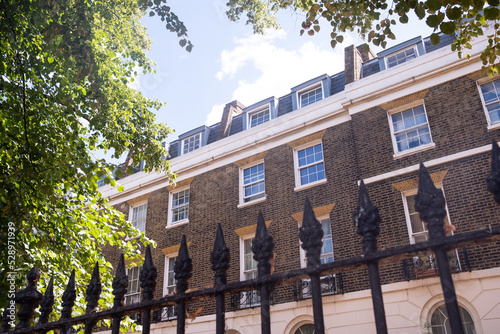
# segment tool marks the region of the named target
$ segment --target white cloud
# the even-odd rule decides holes
[[[220,121],[222,116],[223,110],[225,105],[223,104],[213,105],[211,111],[207,116],[205,123],[206,126],[209,126],[214,124]]]
[[[232,100],[236,99],[246,105],[250,105],[271,96],[279,97],[289,93],[291,88],[313,78],[326,73],[330,75],[343,71],[344,65],[343,61],[344,55],[343,48],[340,44],[336,49],[331,49],[326,39],[320,46],[316,45],[309,39],[303,37],[304,42],[294,49],[278,47],[276,44],[282,39],[286,38],[286,33],[282,30],[269,33],[263,36],[257,34],[247,38],[234,40],[236,45],[232,50],[223,50],[220,59],[221,67],[216,75],[217,79],[221,80],[228,76],[235,79],[241,78],[233,93]],[[350,45],[354,42],[350,36],[346,36],[343,45]]]

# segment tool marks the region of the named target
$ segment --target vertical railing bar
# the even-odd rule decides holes
[[[63,294],[62,299],[62,308],[60,320],[67,319],[71,319],[72,315],[72,310],[75,303],[76,297],[75,274],[75,270],[73,269],[66,289]],[[70,326],[65,325],[60,329],[60,334],[66,334]]]
[[[270,261],[273,257],[274,246],[273,239],[268,233],[263,216],[262,212],[259,211],[258,219],[255,237],[253,240],[251,249],[254,255],[253,257],[258,263],[257,267],[258,271],[258,277],[261,278],[270,275],[271,271],[271,265]],[[260,287],[261,311],[261,334],[271,334],[270,297],[271,286],[264,284]]]
[[[189,256],[186,239],[185,235],[183,235],[179,250],[178,256],[175,262],[174,266],[174,270],[176,282],[177,292],[179,294],[184,294],[188,287],[188,281],[192,274],[192,261]],[[185,332],[186,304],[184,298],[178,302],[177,311],[177,334],[184,334]]]
[[[361,180],[359,191],[358,207],[354,215],[354,221],[356,225],[358,234],[363,236],[362,242],[363,246],[363,253],[367,255],[377,251],[377,242],[376,238],[379,233],[379,227],[380,217],[377,208],[373,206],[370,199],[364,182]],[[374,312],[377,334],[387,334],[387,326],[379,273],[378,264],[376,260],[368,262],[368,270],[372,296],[372,301]]]
[[[125,266],[124,255],[121,253],[118,266],[116,274],[113,280],[112,284],[114,299],[113,309],[118,309],[124,305],[124,297],[127,291],[128,285],[128,276],[126,275]],[[112,334],[119,334],[120,330],[121,316],[116,315],[112,317],[112,326],[111,330]]]
[[[422,221],[427,222],[427,226],[430,240],[438,240],[446,238],[444,227],[444,219],[446,215],[444,195],[441,190],[436,188],[425,166],[421,162],[420,166],[418,192],[415,198],[415,208],[419,213]],[[453,334],[464,334],[457,299],[449,265],[447,251],[440,247],[434,248],[435,255],[446,307],[451,330]]]
[[[86,302],[87,300],[86,314],[90,314],[96,312],[98,305],[99,298],[102,290],[102,287],[100,279],[99,268],[99,264],[100,263],[96,262],[91,278],[90,282],[86,290]],[[96,321],[89,320],[85,320],[85,325],[84,334],[91,334],[92,330],[96,323]]]
[[[212,269],[215,273],[214,284],[215,287],[223,287],[227,282],[227,277],[226,272],[229,265],[229,250],[226,246],[220,222],[217,227],[216,236],[213,249],[211,253],[210,260],[212,264]],[[224,334],[225,328],[225,296],[224,292],[218,292],[216,295],[216,334]]]
[[[301,247],[306,251],[307,263],[307,267],[312,267],[319,266],[321,263],[320,259],[321,249],[323,245],[322,239],[323,237],[323,231],[321,223],[316,218],[308,197],[306,197],[305,201],[302,226],[299,229],[299,237],[302,243]],[[325,332],[322,298],[320,279],[319,274],[315,273],[310,274],[310,280],[312,301],[314,325],[316,334],[324,334]]]
[[[142,291],[142,302],[153,300],[156,286],[157,270],[153,263],[149,244],[146,249],[145,260],[143,265],[140,271],[140,279]],[[150,334],[151,318],[151,309],[148,308],[143,311],[142,320],[143,334]]]

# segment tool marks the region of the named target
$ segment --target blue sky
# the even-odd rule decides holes
[[[312,37],[306,35],[300,36],[302,17],[290,12],[280,12],[279,19],[283,29],[278,31],[270,31],[265,35],[254,35],[250,26],[245,25],[245,20],[238,23],[230,22],[225,15],[225,0],[208,1],[174,0],[168,2],[172,9],[187,26],[189,37],[195,47],[190,54],[180,47],[176,36],[166,31],[164,24],[156,17],[146,17],[141,21],[148,29],[148,34],[153,43],[148,55],[156,64],[156,74],[140,75],[132,86],[141,91],[146,97],[166,102],[166,106],[157,112],[157,121],[167,123],[175,132],[166,141],[173,141],[181,134],[203,124],[210,125],[219,121],[223,106],[227,103],[236,99],[247,106],[271,96],[279,97],[290,92],[290,88],[324,73],[331,75],[343,71],[343,48],[352,44],[358,45],[364,42],[354,33],[346,36],[343,43],[332,50],[330,43],[330,32],[328,24],[323,24],[320,33]],[[388,47],[419,35],[426,37],[432,32],[422,21],[402,27],[396,30],[397,40],[388,42]],[[377,52],[381,50],[372,46],[373,51]]]

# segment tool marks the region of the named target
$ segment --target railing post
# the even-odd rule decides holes
[[[444,196],[441,189],[436,189],[428,172],[424,165],[420,163],[418,192],[415,198],[415,209],[419,212],[421,221],[427,222],[430,240],[440,240],[446,237],[444,229],[444,219],[446,215]],[[440,278],[451,330],[455,334],[464,334],[453,282],[449,265],[448,257],[446,251],[442,248],[434,248]]]
[[[72,310],[75,303],[76,298],[75,275],[75,270],[73,269],[66,289],[65,290],[62,297],[62,308],[60,320],[67,319],[71,319],[72,315]],[[66,334],[68,330],[68,326],[62,326],[60,333],[62,334]]]
[[[98,303],[102,288],[99,271],[99,264],[100,263],[96,262],[91,278],[90,282],[86,290],[86,299],[87,303],[86,310],[86,314],[90,314],[97,311]],[[87,320],[85,323],[85,327],[84,334],[91,334],[92,330],[96,323],[95,321]]]
[[[142,302],[153,300],[156,286],[157,270],[153,263],[149,244],[146,249],[145,260],[142,267],[140,271],[140,279],[142,291]],[[143,331],[144,334],[149,334],[150,330],[151,320],[151,309],[147,309],[143,311],[142,321]]]
[[[188,287],[188,281],[192,274],[192,260],[189,256],[185,235],[183,235],[178,255],[174,265],[174,270],[176,282],[177,294],[184,294]],[[186,313],[185,306],[185,302],[186,301],[182,300],[177,303],[177,334],[185,334],[185,319]]]
[[[251,249],[254,254],[253,258],[258,262],[257,268],[259,278],[270,275],[271,271],[271,265],[270,261],[273,257],[274,244],[273,239],[269,234],[261,211],[259,211],[258,219],[255,237],[253,240]],[[267,285],[263,285],[260,287],[261,307],[261,334],[271,334],[270,319],[270,294],[271,288]]]
[[[128,286],[128,276],[126,275],[125,266],[124,256],[125,255],[121,254],[116,274],[113,280],[112,284],[114,299],[113,309],[121,308],[124,304],[124,295],[126,294]],[[112,334],[119,334],[120,330],[121,316],[113,316],[112,321]]]
[[[220,223],[219,223],[217,227],[216,237],[210,259],[212,265],[211,269],[215,272],[214,284],[215,288],[223,287],[227,282],[227,277],[226,272],[229,265],[229,260],[230,254],[225,242]],[[224,292],[216,292],[216,334],[224,334],[225,328],[225,296]]]
[[[359,192],[358,206],[353,218],[357,228],[357,233],[363,237],[362,241],[364,254],[368,255],[377,251],[377,242],[376,238],[379,233],[379,227],[380,217],[377,208],[373,206],[370,199],[364,182],[361,180]],[[371,261],[367,263],[372,296],[375,319],[377,334],[388,333],[384,305],[377,261]]]
[[[15,293],[15,301],[19,306],[19,310],[17,314],[19,320],[19,324],[14,328],[17,329],[26,328],[30,326],[30,322],[34,317],[34,311],[39,305],[43,297],[42,295],[36,288],[37,283],[40,277],[40,271],[37,267],[33,267],[28,273],[26,277],[28,282],[27,287],[23,290]]]
[[[308,197],[306,197],[305,202],[302,226],[299,229],[299,237],[302,243],[302,248],[306,251],[307,265],[309,267],[319,266],[321,263],[320,259],[321,249],[323,245],[322,239],[323,237],[323,231],[321,223],[316,218]],[[322,297],[320,279],[318,272],[310,275],[313,312],[315,331],[316,334],[325,334],[324,318],[322,303]]]

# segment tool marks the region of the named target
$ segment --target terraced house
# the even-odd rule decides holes
[[[415,209],[419,162],[426,164],[434,183],[445,195],[449,233],[462,233],[499,225],[500,211],[486,189],[485,180],[489,173],[491,141],[500,139],[500,78],[488,76],[481,71],[480,53],[487,41],[481,38],[474,43],[470,61],[460,59],[449,49],[454,36],[442,35],[440,44],[433,46],[428,38],[417,37],[375,55],[360,46],[345,47],[345,68],[343,72],[323,75],[292,87],[286,96],[268,98],[248,106],[234,100],[226,105],[220,122],[212,126],[201,126],[181,135],[169,145],[169,158],[179,179],[172,186],[164,174],[139,172],[120,180],[126,190],[121,193],[106,185],[101,191],[140,230],[158,243],[152,255],[158,272],[157,298],[175,292],[173,268],[183,234],[186,238],[194,267],[189,289],[201,289],[214,283],[209,261],[217,226],[220,222],[230,252],[229,283],[256,278],[256,261],[252,258],[251,243],[255,235],[258,212],[262,212],[275,245],[274,272],[279,273],[305,266],[304,253],[300,246],[298,229],[302,221],[305,197],[309,198],[324,233],[321,261],[325,263],[360,255],[362,248],[352,217],[357,201],[360,180],[364,180],[374,205],[378,207],[382,220],[377,244],[380,249],[422,242],[428,239],[427,225],[421,221]],[[389,333],[449,333],[447,315],[433,253],[423,256],[382,264],[380,270]],[[500,243],[490,244],[452,250],[448,254],[465,333],[497,333],[500,326]],[[375,324],[366,268],[324,276],[321,281],[326,332],[331,333],[375,333]],[[295,334],[310,333],[313,321],[309,282],[305,280],[279,286],[272,293],[271,320],[273,333]],[[227,296],[226,332],[246,334],[260,332],[259,293],[251,291]],[[213,333],[215,326],[214,301],[200,301],[188,304],[188,313],[198,312],[196,319],[187,322],[187,333]],[[176,320],[174,308],[164,308],[152,328],[155,333],[174,333]],[[130,268],[126,303],[139,301],[138,268]]]

